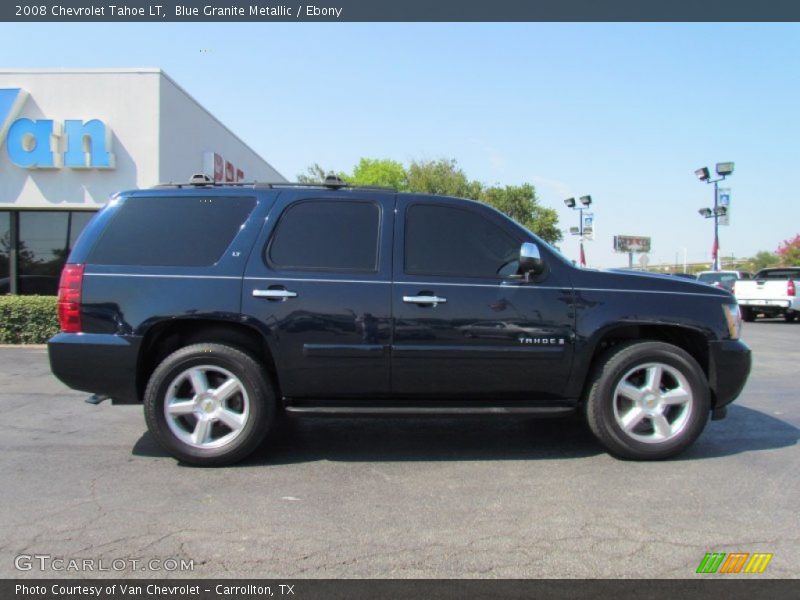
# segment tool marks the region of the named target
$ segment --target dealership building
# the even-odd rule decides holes
[[[217,181],[246,181],[284,182],[283,176],[159,69],[107,69],[99,70],[0,70],[0,293],[56,294],[59,273],[75,240],[92,215],[103,206],[114,192],[127,189],[150,187],[163,182],[187,182],[193,174],[203,173]]]

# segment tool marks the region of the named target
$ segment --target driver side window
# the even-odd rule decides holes
[[[516,273],[520,242],[499,226],[475,211],[450,206],[431,204],[413,204],[407,209],[405,227],[405,256],[404,271],[409,274],[479,277],[491,278],[506,277]]]

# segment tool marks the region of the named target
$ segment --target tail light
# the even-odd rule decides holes
[[[61,274],[58,292],[58,317],[61,330],[66,333],[79,333],[81,329],[81,319],[80,315],[82,286],[84,271],[84,264],[66,264]]]
[[[790,296],[796,296],[796,288],[795,284],[793,280],[788,280],[787,285],[787,295]]]

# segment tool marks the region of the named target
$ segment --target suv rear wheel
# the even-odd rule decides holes
[[[234,347],[212,343],[201,343],[179,349],[165,358],[151,375],[145,394],[144,403],[145,415],[149,430],[159,443],[174,457],[187,463],[204,466],[221,466],[238,462],[250,454],[263,440],[274,420],[276,400],[273,388],[260,365],[249,355]]]
[[[585,403],[585,408],[588,424],[597,438],[612,454],[621,458],[641,460],[655,460],[669,458],[681,452],[693,443],[705,427],[710,411],[710,398],[705,374],[692,356],[678,347],[660,342],[634,342],[613,347],[599,361],[594,371]]]

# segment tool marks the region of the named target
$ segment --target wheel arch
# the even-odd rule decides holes
[[[267,337],[262,331],[248,324],[221,319],[207,319],[186,318],[165,320],[150,327],[143,338],[139,352],[136,382],[138,398],[142,398],[149,379],[156,367],[170,354],[180,348],[196,343],[209,342],[229,345],[246,352],[265,367],[275,386],[280,398],[280,382],[278,377],[273,354]]]
[[[588,358],[577,367],[582,370],[571,379],[578,384],[570,391],[583,402],[585,397],[590,374],[604,353],[610,348],[621,343],[633,341],[660,341],[681,348],[694,358],[708,380],[710,371],[709,340],[708,335],[701,330],[685,326],[654,323],[619,323],[607,327],[587,343],[584,353]]]

